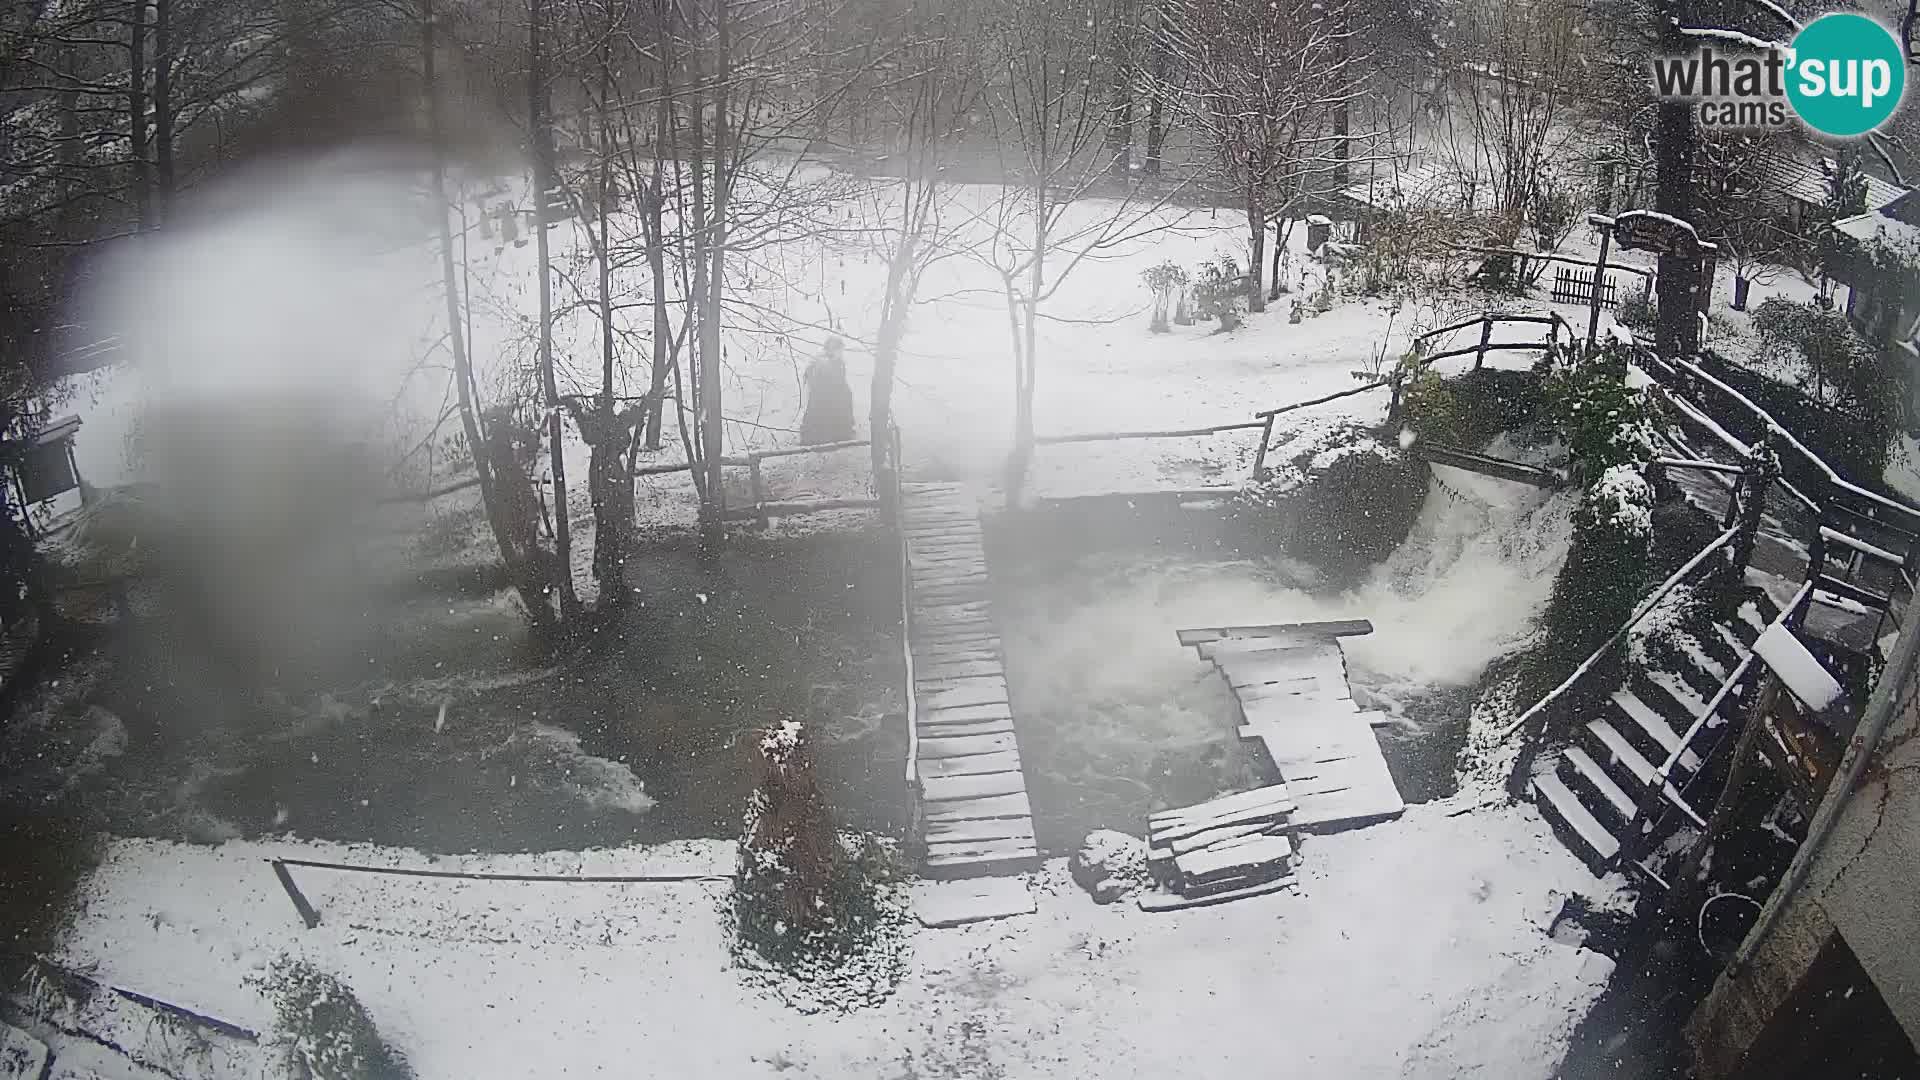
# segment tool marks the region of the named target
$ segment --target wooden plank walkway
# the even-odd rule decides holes
[[[1371,632],[1371,625],[1356,621],[1180,632],[1180,640],[1213,661],[1232,689],[1242,714],[1241,737],[1263,744],[1293,806],[1287,820],[1288,828],[1313,830],[1347,827],[1398,817],[1405,806],[1372,732],[1373,725],[1386,719],[1381,713],[1360,709],[1352,699],[1338,636]]]
[[[914,749],[926,874],[936,878],[962,878],[1014,873],[1038,865],[1039,857],[998,636],[991,616],[985,548],[977,507],[960,484],[902,484],[901,512],[908,572],[908,644],[914,675]],[[963,921],[959,893],[928,900],[939,909],[940,925]],[[977,890],[967,893],[983,902],[1003,893]],[[989,912],[982,908],[975,918],[1021,913],[1017,910]]]

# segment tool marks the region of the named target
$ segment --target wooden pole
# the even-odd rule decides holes
[[[1592,346],[1597,343],[1597,335],[1602,305],[1602,293],[1605,280],[1606,266],[1612,235],[1612,228],[1602,228],[1599,251],[1594,270],[1587,337],[1587,345]]]
[[[1778,678],[1769,671],[1756,695],[1730,760],[1728,778],[1708,819],[1707,828],[1688,849],[1671,881],[1671,889],[1666,900],[1665,915],[1676,917],[1693,909],[1701,891],[1700,868],[1707,854],[1733,818],[1735,805],[1750,776],[1758,738],[1777,699],[1780,685]]]
[[[1251,475],[1256,479],[1263,479],[1265,475],[1264,461],[1271,442],[1271,436],[1274,424],[1274,414],[1268,414],[1265,418],[1261,437]]]
[[[280,860],[274,859],[269,861],[277,878],[308,929],[316,928],[320,922],[320,915],[295,884],[285,864]]]
[[[1483,318],[1481,339],[1475,354],[1474,370],[1478,371],[1482,368],[1485,356],[1490,343],[1495,320],[1490,315]]]

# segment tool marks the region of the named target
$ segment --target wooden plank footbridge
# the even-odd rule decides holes
[[[916,793],[916,815],[924,847],[923,869],[929,878],[950,879],[1011,875],[1039,864],[1031,808],[1018,749],[999,636],[992,620],[986,555],[977,500],[960,484],[907,483],[900,490],[906,664],[910,681],[908,778]],[[961,922],[1033,910],[1023,885],[1008,881],[1000,885],[964,885],[935,890],[921,900],[922,918],[934,922]],[[929,920],[928,908],[941,912]]]
[[[1179,640],[1213,662],[1232,690],[1239,710],[1239,737],[1262,748],[1274,782],[1259,788],[1152,815],[1148,821],[1149,867],[1160,889],[1139,898],[1143,910],[1165,910],[1213,904],[1276,891],[1292,886],[1293,837],[1301,832],[1340,830],[1398,817],[1406,808],[1371,729],[1389,721],[1384,712],[1360,709],[1352,697],[1339,638],[1372,632],[1366,620],[1180,630]]]

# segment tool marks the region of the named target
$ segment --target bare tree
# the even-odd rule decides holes
[[[1047,303],[1078,266],[1165,226],[1160,214],[1175,192],[1146,197],[1130,185],[1111,199],[1086,199],[1110,171],[1105,141],[1113,113],[1099,31],[1114,15],[1104,0],[1041,4],[1007,0],[992,11],[992,24],[984,35],[989,51],[986,99],[1007,183],[1000,198],[986,211],[991,240],[973,255],[997,272],[1007,310],[1015,378],[1014,446],[1008,464],[1008,494],[1017,500],[1034,447],[1033,405],[1040,358],[1038,330]]]
[[[441,252],[441,271],[448,325],[447,338],[453,361],[453,376],[464,438],[473,459],[484,512],[501,555],[537,633],[550,638],[557,629],[556,617],[535,568],[534,553],[521,550],[512,542],[512,534],[503,517],[493,471],[484,450],[485,440],[479,424],[474,376],[464,330],[462,292],[453,254],[453,237],[449,221],[451,208],[446,185],[446,156],[443,110],[437,83],[437,17],[433,0],[422,0],[422,76],[427,105],[428,138],[432,154],[432,185]]]
[[[1546,165],[1560,156],[1572,136],[1567,124],[1575,81],[1568,77],[1578,53],[1579,10],[1571,0],[1486,0],[1460,7],[1447,68],[1448,110],[1442,152],[1466,189],[1470,206],[1494,212],[1501,242],[1517,236],[1537,193]]]
[[[1171,0],[1162,31],[1185,76],[1177,83],[1158,87],[1212,147],[1221,166],[1240,196],[1247,220],[1250,258],[1245,286],[1250,311],[1264,311],[1267,297],[1260,283],[1269,221],[1290,219],[1301,201],[1330,184],[1340,185],[1350,164],[1348,104],[1359,95],[1361,70],[1352,57],[1345,0]]]
[[[953,207],[941,173],[967,117],[980,102],[986,89],[979,77],[982,61],[979,30],[965,19],[965,8],[924,1],[910,7],[899,62],[910,74],[888,99],[900,170],[897,186],[887,194],[898,199],[897,212],[882,231],[886,247],[887,275],[876,336],[869,416],[876,492],[883,501],[891,497],[890,473],[901,464],[893,460],[888,436],[898,355],[922,276],[932,263],[955,252],[966,218]]]

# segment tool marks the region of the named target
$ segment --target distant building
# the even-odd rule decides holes
[[[5,498],[17,515],[30,529],[45,525],[51,518],[78,505],[78,500],[84,497],[72,442],[82,423],[78,416],[65,416],[52,421],[24,439],[0,439],[0,459],[5,471]]]
[[[1920,358],[1920,282],[1920,192],[1908,191],[1879,207],[1835,223],[1834,230],[1853,242],[1858,254],[1831,267],[1836,280],[1848,286],[1846,310],[1857,329],[1872,342],[1904,346],[1908,353]]]

